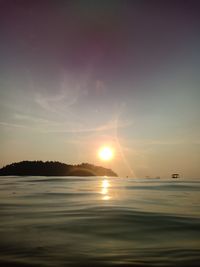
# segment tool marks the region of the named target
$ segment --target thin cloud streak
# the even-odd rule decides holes
[[[47,132],[58,133],[79,133],[96,132],[101,132],[111,130],[115,130],[117,128],[123,128],[128,127],[132,125],[132,122],[123,122],[116,124],[116,122],[111,121],[110,123],[96,127],[92,128],[72,129],[54,130],[51,130]]]
[[[23,125],[11,123],[4,122],[0,122],[1,127],[2,126],[9,127],[20,128],[29,129],[33,129],[35,128]]]

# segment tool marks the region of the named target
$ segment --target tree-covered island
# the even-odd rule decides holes
[[[100,166],[96,166],[88,163],[84,163],[77,165],[71,165],[54,161],[49,161],[45,162],[41,161],[21,161],[23,162],[13,163],[8,165],[0,169],[0,174],[1,176],[12,175],[17,175],[21,176],[25,175],[32,176],[113,176],[117,177],[117,174],[110,169],[105,168]]]

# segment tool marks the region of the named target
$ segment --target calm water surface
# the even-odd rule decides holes
[[[200,265],[200,179],[179,179],[175,180],[153,179],[141,179],[101,177],[32,177],[0,177],[0,262],[1,266],[113,266],[179,266]]]

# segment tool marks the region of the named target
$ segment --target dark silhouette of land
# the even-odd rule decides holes
[[[4,167],[0,169],[0,174],[1,176],[10,175],[17,175],[42,176],[106,176],[117,176],[117,174],[110,169],[109,169],[99,166],[91,165],[93,164],[84,163],[77,165],[70,165],[62,163],[55,161],[49,161],[45,162],[41,161],[21,161],[23,162],[13,163]]]

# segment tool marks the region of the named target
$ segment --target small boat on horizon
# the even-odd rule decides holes
[[[174,179],[179,178],[180,178],[180,175],[176,173],[174,173],[174,175],[173,173],[171,177]]]

